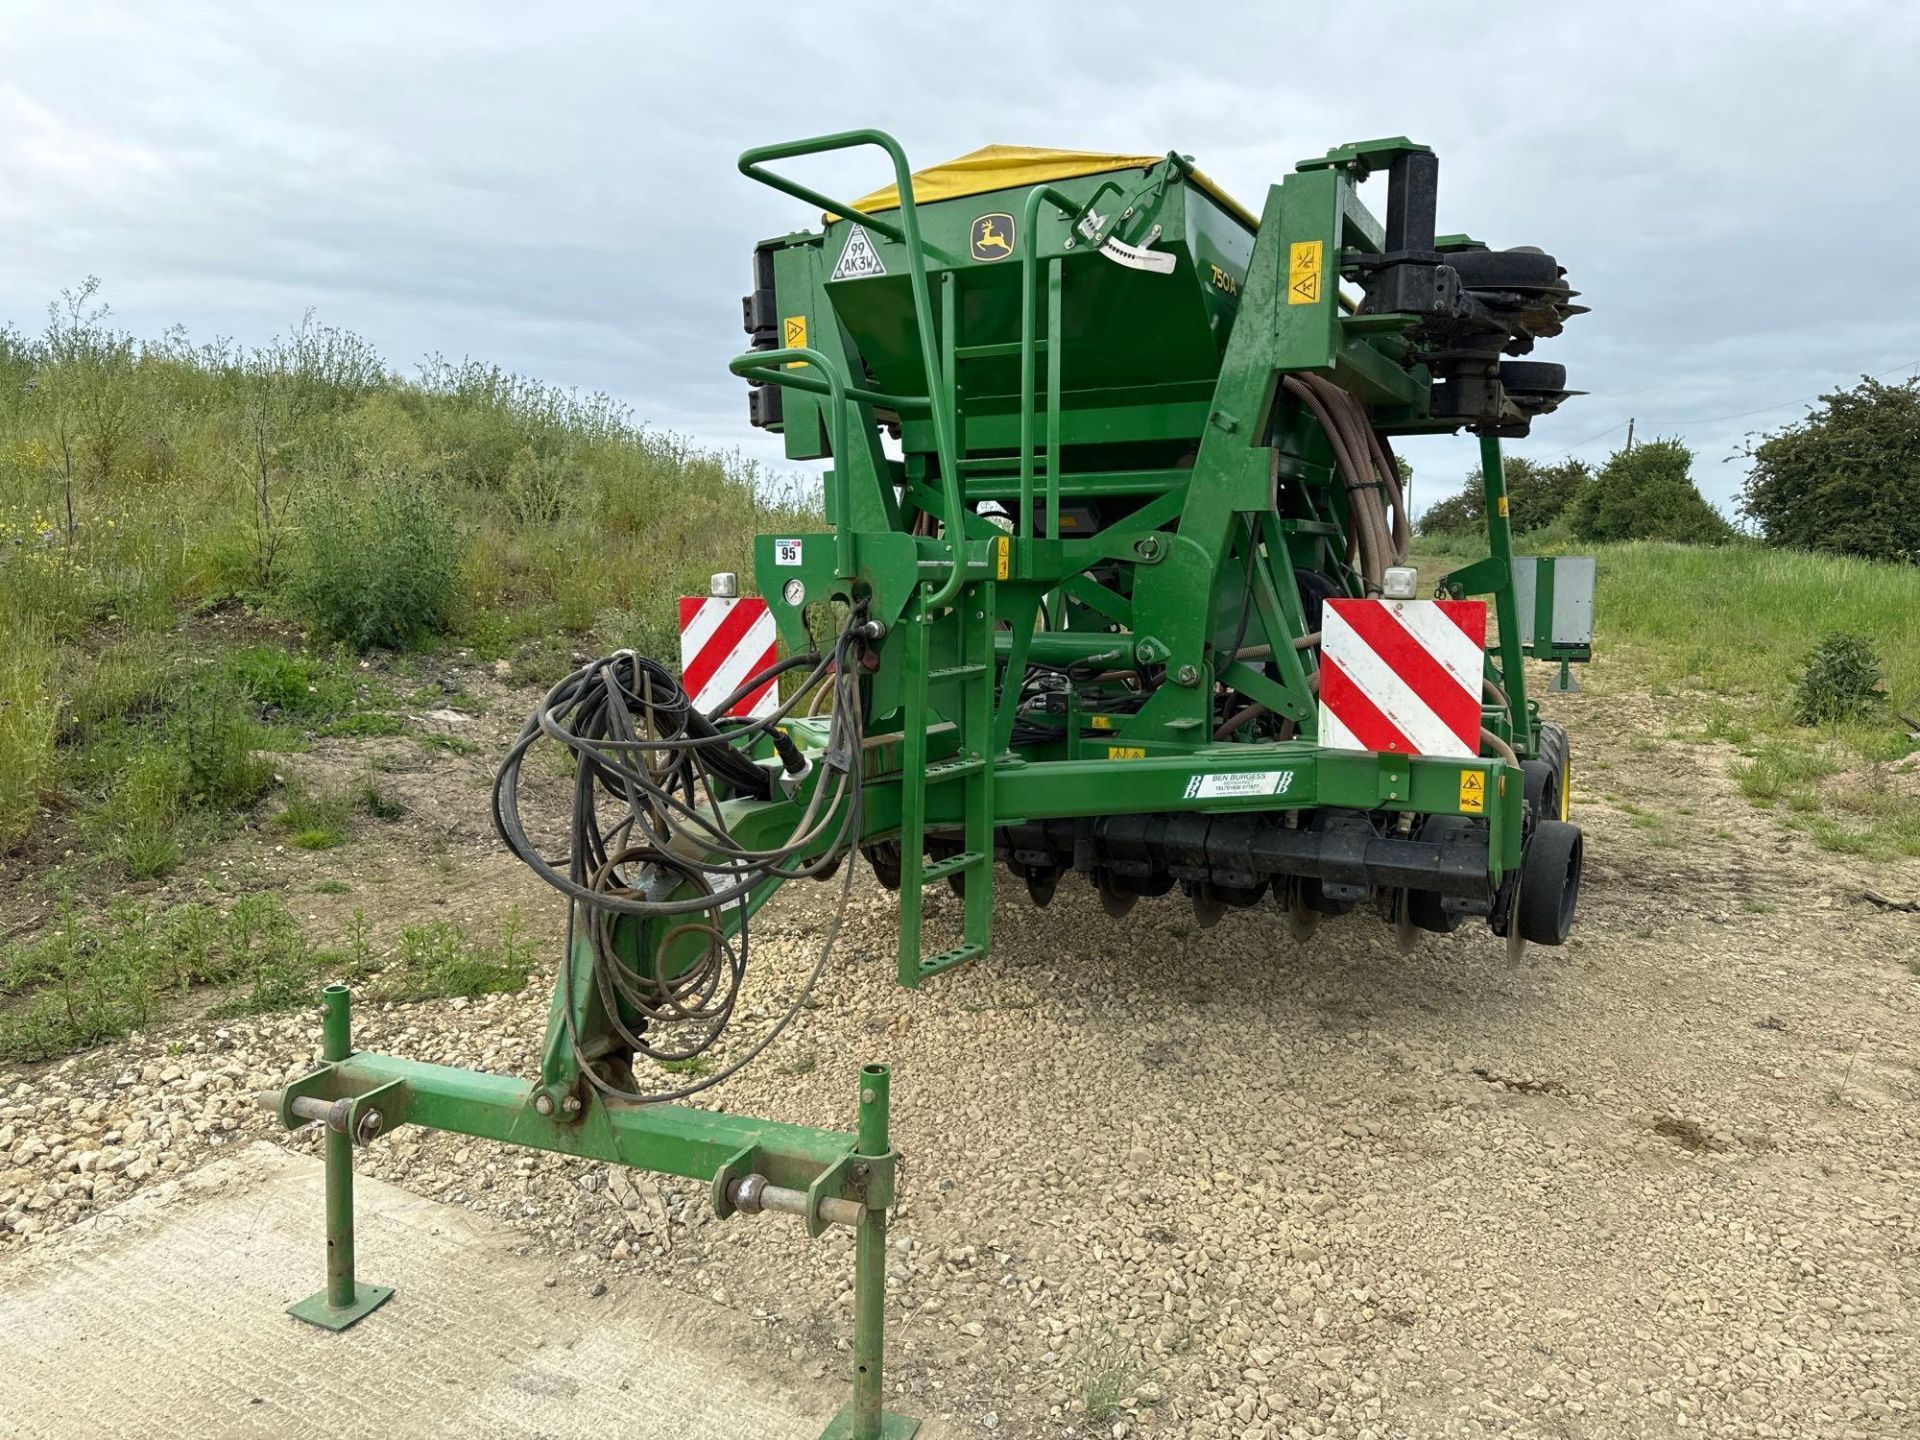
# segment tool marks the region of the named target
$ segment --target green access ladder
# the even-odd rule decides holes
[[[910,622],[903,711],[900,848],[901,865],[898,979],[911,989],[923,979],[985,955],[990,945],[993,891],[995,725],[991,703],[994,666],[992,581],[967,582],[955,597],[959,646],[950,664],[934,664],[931,615]],[[964,901],[961,943],[932,955],[922,953],[921,938],[925,886],[960,876]],[[961,786],[963,823],[959,850],[926,863],[928,792],[947,784]],[[930,699],[935,686],[957,686],[957,703],[944,710],[960,741],[954,755],[928,762],[928,734],[935,721]]]

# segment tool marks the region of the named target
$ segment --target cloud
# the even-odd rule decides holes
[[[343,4],[315,7],[230,3],[141,7],[63,0],[19,6],[0,40],[0,316],[31,326],[60,287],[99,273],[121,324],[148,334],[180,321],[197,335],[264,340],[307,310],[363,333],[401,366],[431,353],[470,354],[549,380],[617,393],[652,421],[775,460],[778,445],[746,426],[743,389],[727,374],[753,242],[811,220],[803,210],[739,177],[733,161],[746,145],[806,132],[881,125],[926,164],[992,141],[1189,153],[1251,205],[1298,159],[1353,138],[1406,132],[1442,154],[1441,227],[1557,253],[1595,309],[1546,350],[1588,394],[1540,424],[1525,454],[1603,456],[1636,416],[1641,434],[1678,433],[1697,449],[1702,487],[1725,504],[1741,468],[1718,463],[1748,430],[1790,422],[1799,397],[1920,359],[1920,272],[1906,262],[1920,209],[1910,70],[1920,51],[1920,8],[1890,2],[1451,8],[1382,2],[1357,19],[1260,4],[958,6]],[[1470,442],[1433,439],[1408,444],[1426,498],[1439,498],[1474,461]],[[884,178],[867,155],[820,162],[821,188],[855,194]]]

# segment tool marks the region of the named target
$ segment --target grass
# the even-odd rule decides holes
[[[700,589],[713,570],[751,571],[750,537],[766,528],[819,529],[817,510],[790,482],[769,480],[749,462],[643,426],[611,398],[556,389],[474,362],[430,361],[411,377],[398,376],[357,336],[307,321],[266,347],[194,346],[176,334],[145,342],[118,331],[91,281],[61,296],[37,335],[0,327],[0,778],[0,851],[28,841],[64,808],[88,812],[103,799],[105,766],[83,755],[98,740],[123,761],[135,747],[119,732],[156,715],[189,726],[179,685],[212,670],[252,708],[253,741],[268,749],[314,738],[405,734],[398,704],[330,646],[467,644],[487,660],[526,652],[528,673],[559,678],[576,637],[605,620],[625,645],[672,654],[675,592]],[[164,874],[190,854],[209,815],[245,809],[259,793],[187,791],[170,802],[159,797],[164,761],[149,760],[145,803],[100,822],[100,849],[127,876]],[[192,626],[213,611],[307,631],[308,646],[225,644]]]
[[[1101,1324],[1090,1328],[1081,1339],[1073,1354],[1071,1362],[1086,1420],[1098,1424],[1110,1418],[1142,1378],[1134,1347],[1110,1324]]]
[[[276,823],[288,833],[289,842],[300,849],[323,850],[332,848],[345,842],[352,806],[345,795],[321,789],[297,778],[290,778],[286,788],[286,803],[276,817]]]
[[[517,911],[511,912],[498,942],[478,941],[463,928],[445,919],[402,929],[394,956],[377,974],[369,991],[376,1000],[410,1001],[515,991],[524,985],[535,967],[533,946],[521,933]]]
[[[1920,855],[1920,804],[1891,768],[1917,749],[1897,715],[1920,715],[1920,637],[1911,618],[1920,612],[1920,568],[1774,549],[1748,542],[1713,548],[1644,542],[1584,548],[1550,531],[1516,543],[1526,553],[1593,552],[1597,562],[1596,644],[1617,676],[1682,703],[1690,718],[1669,738],[1727,743],[1741,752],[1731,771],[1744,796],[1830,851],[1879,859]],[[1866,718],[1808,726],[1796,723],[1796,686],[1809,656],[1833,631],[1864,637],[1876,651],[1892,703]],[[1442,541],[1422,539],[1419,563],[1433,578],[1473,557]]]
[[[37,1062],[92,1047],[164,1019],[183,994],[216,986],[227,993],[209,1012],[218,1018],[262,1013],[310,1005],[330,973],[366,982],[371,999],[410,1000],[477,995],[521,988],[534,969],[533,947],[520,932],[517,914],[509,916],[498,941],[481,941],[447,921],[405,928],[389,956],[377,956],[363,911],[356,911],[339,947],[315,946],[285,902],[272,894],[253,894],[222,908],[202,901],[161,906],[123,899],[93,914],[71,909],[40,936],[0,947],[0,1062]],[[324,883],[314,889],[341,893]]]
[[[1744,795],[1757,806],[1774,810],[1828,851],[1880,859],[1920,855],[1920,802],[1899,790],[1891,766],[1915,749],[1894,711],[1920,711],[1920,646],[1910,618],[1920,612],[1920,567],[1877,564],[1847,558],[1772,550],[1749,544],[1712,549],[1639,544],[1600,548],[1597,612],[1601,644],[1618,647],[1629,674],[1701,703],[1703,714],[1687,738],[1722,740],[1742,751],[1731,772]],[[1833,631],[1866,637],[1877,650],[1894,704],[1876,716],[1812,726],[1796,723],[1795,686],[1808,655]]]
[[[200,901],[159,908],[124,899],[93,915],[71,911],[41,936],[0,948],[0,1061],[33,1061],[51,1058],[123,1036],[157,1018],[167,998],[207,984],[244,987],[221,1013],[247,1013],[299,1004],[311,999],[330,954],[313,948],[284,904],[274,896],[256,895],[243,898],[224,911]]]
[[[402,818],[408,813],[406,805],[381,789],[377,781],[370,776],[360,784],[356,798],[356,805],[374,819],[390,822]]]

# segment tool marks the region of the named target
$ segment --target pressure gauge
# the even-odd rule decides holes
[[[781,592],[784,600],[789,606],[798,607],[802,605],[806,598],[806,587],[800,578],[796,577],[788,580],[784,585]]]

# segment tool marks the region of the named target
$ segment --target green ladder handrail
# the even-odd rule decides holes
[[[856,401],[909,412],[931,405],[922,397],[891,395],[847,384],[825,354],[809,347],[791,347],[774,350],[749,351],[728,363],[730,372],[743,378],[795,388],[829,396],[828,439],[836,462],[827,474],[834,491],[832,509],[836,524],[836,579],[850,579],[854,576],[853,533],[846,522],[848,495],[843,443],[849,402]],[[800,370],[788,369],[789,364],[808,367]]]
[[[926,267],[926,249],[920,233],[910,167],[900,143],[882,130],[862,129],[751,148],[741,154],[738,164],[741,174],[843,218],[852,218],[906,247],[909,279],[930,395],[937,385],[952,386],[953,380],[939,360]],[[893,162],[900,221],[897,226],[764,168],[767,162],[864,146],[880,147]],[[948,604],[961,588],[965,571],[964,529],[961,519],[964,503],[952,432],[944,407],[927,401],[941,473],[942,499],[948,511],[944,528],[950,563],[946,579],[926,591],[925,608],[930,612]],[[775,377],[778,383],[790,383],[783,371]],[[836,468],[845,461],[836,450]]]

